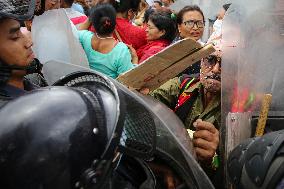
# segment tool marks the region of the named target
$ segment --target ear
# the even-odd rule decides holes
[[[133,11],[131,10],[133,9],[129,9],[127,12],[127,15],[126,15],[129,20],[131,19]]]
[[[165,36],[166,31],[164,30],[159,30],[159,35],[161,38],[164,34]]]
[[[181,27],[180,23],[179,25],[178,23],[178,32],[181,33],[180,31]]]

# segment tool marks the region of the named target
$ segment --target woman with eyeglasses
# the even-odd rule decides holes
[[[177,15],[177,20],[179,35],[181,39],[188,38],[190,38],[196,41],[200,41],[204,31],[205,21],[204,15],[202,11],[198,6],[194,5],[192,6],[187,6],[180,10],[178,14]]]
[[[177,22],[179,34],[178,40],[186,38],[190,38],[204,45],[204,43],[200,40],[202,36],[204,31],[205,21],[204,15],[202,11],[198,6],[194,5],[190,6],[186,6],[182,9],[181,9],[177,15]],[[195,76],[194,77],[199,75],[200,65],[200,61],[185,69],[180,75],[186,74],[191,75]]]

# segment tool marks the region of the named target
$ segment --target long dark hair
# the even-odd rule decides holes
[[[123,13],[126,12],[131,9],[131,10],[136,11],[138,11],[140,2],[142,1],[140,0],[120,0],[119,2],[115,1],[113,5],[117,12]]]
[[[43,14],[45,11],[45,0],[38,0],[40,1],[36,0],[37,4],[36,2],[36,7],[34,13],[34,15],[38,16]]]

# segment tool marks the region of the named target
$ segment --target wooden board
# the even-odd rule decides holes
[[[117,78],[120,82],[129,87],[134,89],[149,88],[151,91],[157,88],[170,79],[174,77],[180,73],[188,67],[196,62],[209,55],[215,51],[214,46],[210,45],[203,47],[197,42],[193,40],[189,39],[185,39],[178,42],[168,47],[154,56],[151,57],[135,68],[121,75]]]

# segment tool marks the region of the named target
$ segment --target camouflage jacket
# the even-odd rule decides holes
[[[187,88],[182,92],[187,93],[191,93],[198,90],[197,96],[195,97],[192,108],[190,109],[188,114],[184,122],[186,129],[194,130],[193,122],[199,119],[210,122],[219,130],[220,126],[221,116],[221,95],[214,96],[211,102],[204,108],[203,98],[204,92],[202,84],[198,82]],[[174,109],[177,103],[180,93],[181,95],[180,86],[180,82],[181,84],[180,78],[176,77],[176,78],[170,80],[161,86],[157,89],[151,92],[150,95],[167,105],[169,108]]]

